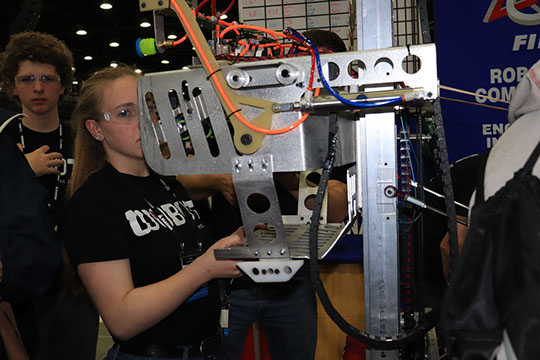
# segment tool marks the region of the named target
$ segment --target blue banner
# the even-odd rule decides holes
[[[437,52],[438,73],[441,86],[440,94],[443,119],[445,124],[450,163],[471,154],[483,152],[492,147],[508,126],[506,110],[518,83],[530,66],[540,59],[540,11],[539,0],[473,0],[436,0],[434,13],[435,37]],[[473,93],[469,95],[445,89],[447,87]],[[494,101],[500,98],[503,102]]]

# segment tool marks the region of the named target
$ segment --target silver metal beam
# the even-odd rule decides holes
[[[384,190],[387,186],[396,186],[397,179],[396,166],[395,116],[393,112],[380,114],[368,114],[359,121],[357,128],[357,157],[361,162],[361,174],[358,178],[358,187],[362,189],[362,196],[357,202],[362,204],[364,251],[364,281],[366,330],[369,334],[384,336],[391,336],[399,334],[399,265],[397,231],[397,209],[396,198],[385,197]],[[398,351],[367,351],[367,359],[397,359]]]
[[[392,0],[356,0],[357,39],[357,50],[365,50],[389,48],[393,46]]]

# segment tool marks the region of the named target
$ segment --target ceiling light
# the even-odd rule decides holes
[[[83,29],[80,29],[76,31],[76,34],[82,36],[87,35],[87,31]]]
[[[169,60],[164,59],[160,62],[163,64],[169,64],[170,63]]]
[[[182,69],[185,70],[189,70],[189,67],[187,66],[183,66]]]
[[[111,62],[110,65],[110,67],[116,68],[118,65],[119,64],[115,62]]]
[[[135,69],[135,71],[137,74],[141,74],[142,72],[142,70],[140,69]]]
[[[227,19],[229,17],[225,14],[224,14],[220,16],[220,19],[223,20]]]
[[[77,80],[73,80],[72,84],[75,85],[77,85],[79,82]]]
[[[109,46],[112,47],[119,47],[120,44],[118,42],[114,41],[113,40],[110,44],[109,42]]]
[[[84,56],[84,60],[87,60],[88,61],[93,59],[93,57],[89,55],[85,55],[87,56]]]
[[[148,20],[144,20],[140,23],[140,27],[147,28],[151,26],[150,22],[146,21]]]
[[[113,5],[108,1],[104,1],[100,4],[100,8],[104,10],[108,10],[112,9]]]
[[[170,34],[166,37],[170,40],[174,40],[177,39],[177,35],[173,34]]]

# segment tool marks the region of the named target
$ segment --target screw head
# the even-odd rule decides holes
[[[244,145],[248,145],[252,143],[253,139],[251,135],[249,134],[243,134],[241,137],[241,143]]]

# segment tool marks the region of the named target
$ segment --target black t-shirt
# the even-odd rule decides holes
[[[183,187],[173,178],[166,178],[153,174],[148,177],[139,177],[118,173],[110,164],[106,164],[102,169],[91,175],[81,188],[76,192],[68,205],[61,235],[65,243],[71,260],[74,266],[84,263],[124,259],[129,259],[134,286],[140,287],[158,282],[168,278],[181,270],[181,245],[185,244],[185,251],[196,247],[199,240],[203,245],[203,251],[210,246],[214,239],[209,228],[202,224],[198,213]],[[131,339],[128,343],[138,344],[145,343],[156,343],[176,345],[198,344],[204,339],[215,334],[219,324],[219,298],[214,282],[209,285],[209,295],[199,299],[185,302],[167,317],[154,326]],[[164,180],[170,189],[163,185],[159,179]],[[158,220],[150,213],[157,214]]]
[[[22,125],[20,120],[14,120],[9,123],[4,132],[14,143],[21,143],[24,139],[24,153],[27,154],[32,152],[44,145],[48,145],[50,148],[49,152],[60,152],[63,156],[64,163],[59,169],[61,174],[51,174],[40,176],[39,179],[48,191],[48,196],[47,201],[49,205],[49,210],[54,224],[58,225],[60,221],[60,215],[65,205],[65,191],[72,172],[74,162],[73,157],[73,140],[71,128],[67,124],[62,123],[61,127],[51,132],[43,133],[34,131]],[[21,130],[18,126],[22,126],[22,137]]]

